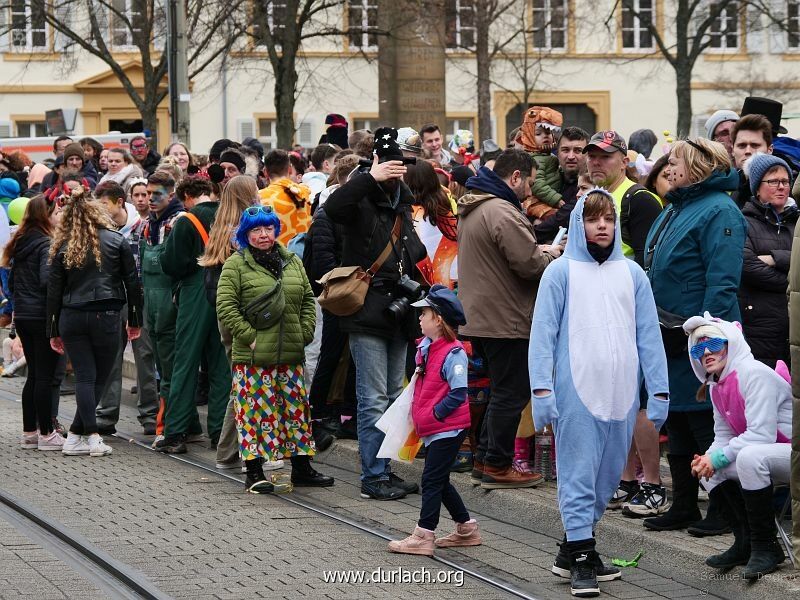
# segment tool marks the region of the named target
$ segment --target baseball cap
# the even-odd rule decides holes
[[[428,295],[423,299],[410,305],[419,308],[430,307],[442,316],[443,320],[453,327],[466,324],[466,320],[461,303],[454,292],[445,286],[437,284],[430,288]]]
[[[594,134],[585,148],[583,149],[583,153],[587,153],[592,147],[599,149],[607,153],[617,152],[618,151],[626,155],[628,150],[625,140],[620,134],[612,130],[601,131]]]

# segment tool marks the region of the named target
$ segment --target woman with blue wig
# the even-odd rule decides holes
[[[315,326],[314,297],[301,260],[276,240],[280,232],[280,220],[269,206],[252,206],[243,211],[236,235],[240,250],[231,255],[223,266],[217,290],[217,312],[219,320],[232,333],[232,393],[242,459],[247,467],[246,490],[253,493],[269,493],[274,489],[263,473],[263,461],[290,458],[292,466],[291,482],[295,486],[321,487],[333,485],[333,478],[322,475],[313,469],[309,460],[315,453],[308,400],[304,382],[304,348],[312,340]]]

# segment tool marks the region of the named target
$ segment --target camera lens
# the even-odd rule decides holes
[[[386,310],[387,314],[393,317],[397,321],[401,321],[410,309],[410,303],[408,299],[402,297],[394,300],[387,306]]]

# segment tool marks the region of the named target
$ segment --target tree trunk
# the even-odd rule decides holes
[[[157,114],[157,106],[154,104],[149,102],[145,102],[140,111],[143,123],[143,130],[151,132],[149,133],[150,141],[150,147],[157,150],[159,147],[158,131]]]
[[[478,130],[478,137],[481,142],[492,138],[491,113],[491,94],[490,90],[491,70],[491,60],[489,52],[489,29],[490,25],[487,13],[487,8],[485,0],[478,0],[475,5],[476,31],[476,58],[477,82]],[[502,148],[506,146],[503,139],[497,143]]]
[[[277,121],[277,147],[283,149],[290,150],[294,139],[295,130],[294,119],[294,108],[296,100],[297,73],[295,67],[295,57],[290,49],[284,48],[280,61],[280,68],[276,69],[274,90]]]
[[[692,109],[691,86],[692,69],[687,63],[680,63],[675,66],[676,78],[676,92],[678,112],[677,123],[677,134],[678,138],[684,138],[688,136],[690,132],[692,121]]]

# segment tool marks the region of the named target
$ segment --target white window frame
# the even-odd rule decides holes
[[[285,14],[286,6],[286,0],[255,0],[254,11],[256,6],[260,6],[260,10],[265,10],[267,19],[266,25],[275,37],[276,30],[285,29],[285,24],[282,20],[276,24],[275,19],[275,9],[276,5],[284,10]],[[263,34],[256,37],[256,45],[259,47],[265,47]],[[279,43],[275,45],[279,47]],[[254,27],[255,25],[255,18],[254,20]]]
[[[32,3],[37,0],[12,0],[2,10],[9,10],[10,25],[9,34],[9,50],[13,52],[36,52],[49,51],[51,38],[49,25],[45,20],[43,28],[34,28],[32,23],[33,15]],[[44,33],[45,37],[45,42],[43,46],[34,45],[33,41],[34,33]],[[22,15],[24,19],[24,30],[14,28],[14,19],[15,15]],[[24,11],[20,12],[15,5],[17,2],[22,3]],[[38,0],[42,3],[45,11],[49,10],[46,0]],[[24,44],[17,45],[16,42],[22,39],[21,33],[24,35]]]
[[[537,50],[543,50],[566,51],[568,46],[568,29],[569,11],[568,0],[536,0],[532,0],[531,5],[533,19],[532,24],[531,43],[531,47]],[[535,28],[537,14],[544,14],[544,24],[545,45],[536,45],[536,37],[538,32]],[[555,28],[552,16],[554,8],[553,4],[557,4],[556,8],[562,8],[563,22],[561,27]],[[552,44],[552,34],[554,29],[561,31],[563,30],[563,45],[554,47]],[[544,6],[538,7],[536,6],[537,1],[541,2]]]
[[[264,147],[265,151],[269,151],[278,147],[277,132],[277,118],[256,118],[256,125],[257,139],[261,142]],[[262,124],[268,124],[269,135],[263,135]]]
[[[447,50],[474,49],[476,40],[477,30],[475,24],[475,6],[476,0],[449,0],[450,7],[453,9],[451,13],[455,21],[454,34],[455,32],[455,41],[454,45],[447,43]],[[471,12],[473,25],[469,26],[462,24],[462,13]],[[465,45],[463,41],[463,33],[469,30],[472,34],[473,43],[470,45]]]
[[[622,48],[624,51],[653,50],[655,47],[655,41],[651,33],[650,38],[650,46],[643,46],[641,40],[642,32],[649,32],[648,28],[642,25],[640,15],[643,11],[649,11],[652,24],[656,25],[656,0],[650,0],[650,9],[641,9],[641,0],[632,0],[632,6],[629,10],[626,2],[621,5],[622,12],[620,21],[621,39]],[[624,23],[625,13],[630,10],[631,11],[633,20],[633,28],[625,28]],[[634,39],[634,46],[625,46],[624,35],[626,31],[633,33]]]
[[[738,0],[734,0],[726,6],[717,18],[710,25],[707,34],[711,37],[708,49],[711,52],[718,52],[722,53],[730,51],[738,51],[742,49],[743,35],[744,32],[740,13],[741,7]],[[727,38],[730,35],[735,35],[736,39],[736,45],[728,45]],[[709,3],[709,11],[712,10],[717,2],[713,1]],[[735,28],[731,31],[727,28],[730,23],[734,24]],[[735,12],[733,18],[728,14],[731,9]],[[719,45],[715,45],[714,40],[716,36],[719,40]],[[713,27],[719,26],[719,31],[714,32]]]
[[[787,10],[786,21],[786,47],[788,51],[795,52],[800,51],[800,0],[787,0],[786,5]],[[790,15],[789,13],[793,7],[796,11],[796,15]]]
[[[136,29],[136,19],[147,19],[147,15],[142,15],[134,10],[134,6],[135,0],[110,0],[109,3],[113,8],[107,8],[108,15],[109,45],[113,50],[133,50],[137,49],[134,40],[134,28],[141,33],[141,26]],[[115,21],[118,17],[118,13],[123,13],[125,17],[133,28],[129,28],[125,22],[121,21],[120,27],[114,27]],[[124,43],[117,43],[116,38],[117,33],[124,34],[125,38]],[[119,7],[124,3],[124,8]]]
[[[347,37],[348,47],[362,51],[377,51],[377,44],[370,44],[370,34],[374,35],[378,27],[377,18],[378,0],[347,0],[347,22],[348,26]],[[353,8],[358,8],[361,12],[361,19],[360,24],[355,24],[351,21],[352,11]],[[360,29],[361,42],[357,44],[353,43],[351,36],[357,33]],[[370,9],[374,9],[375,21],[372,25],[369,21]]]

